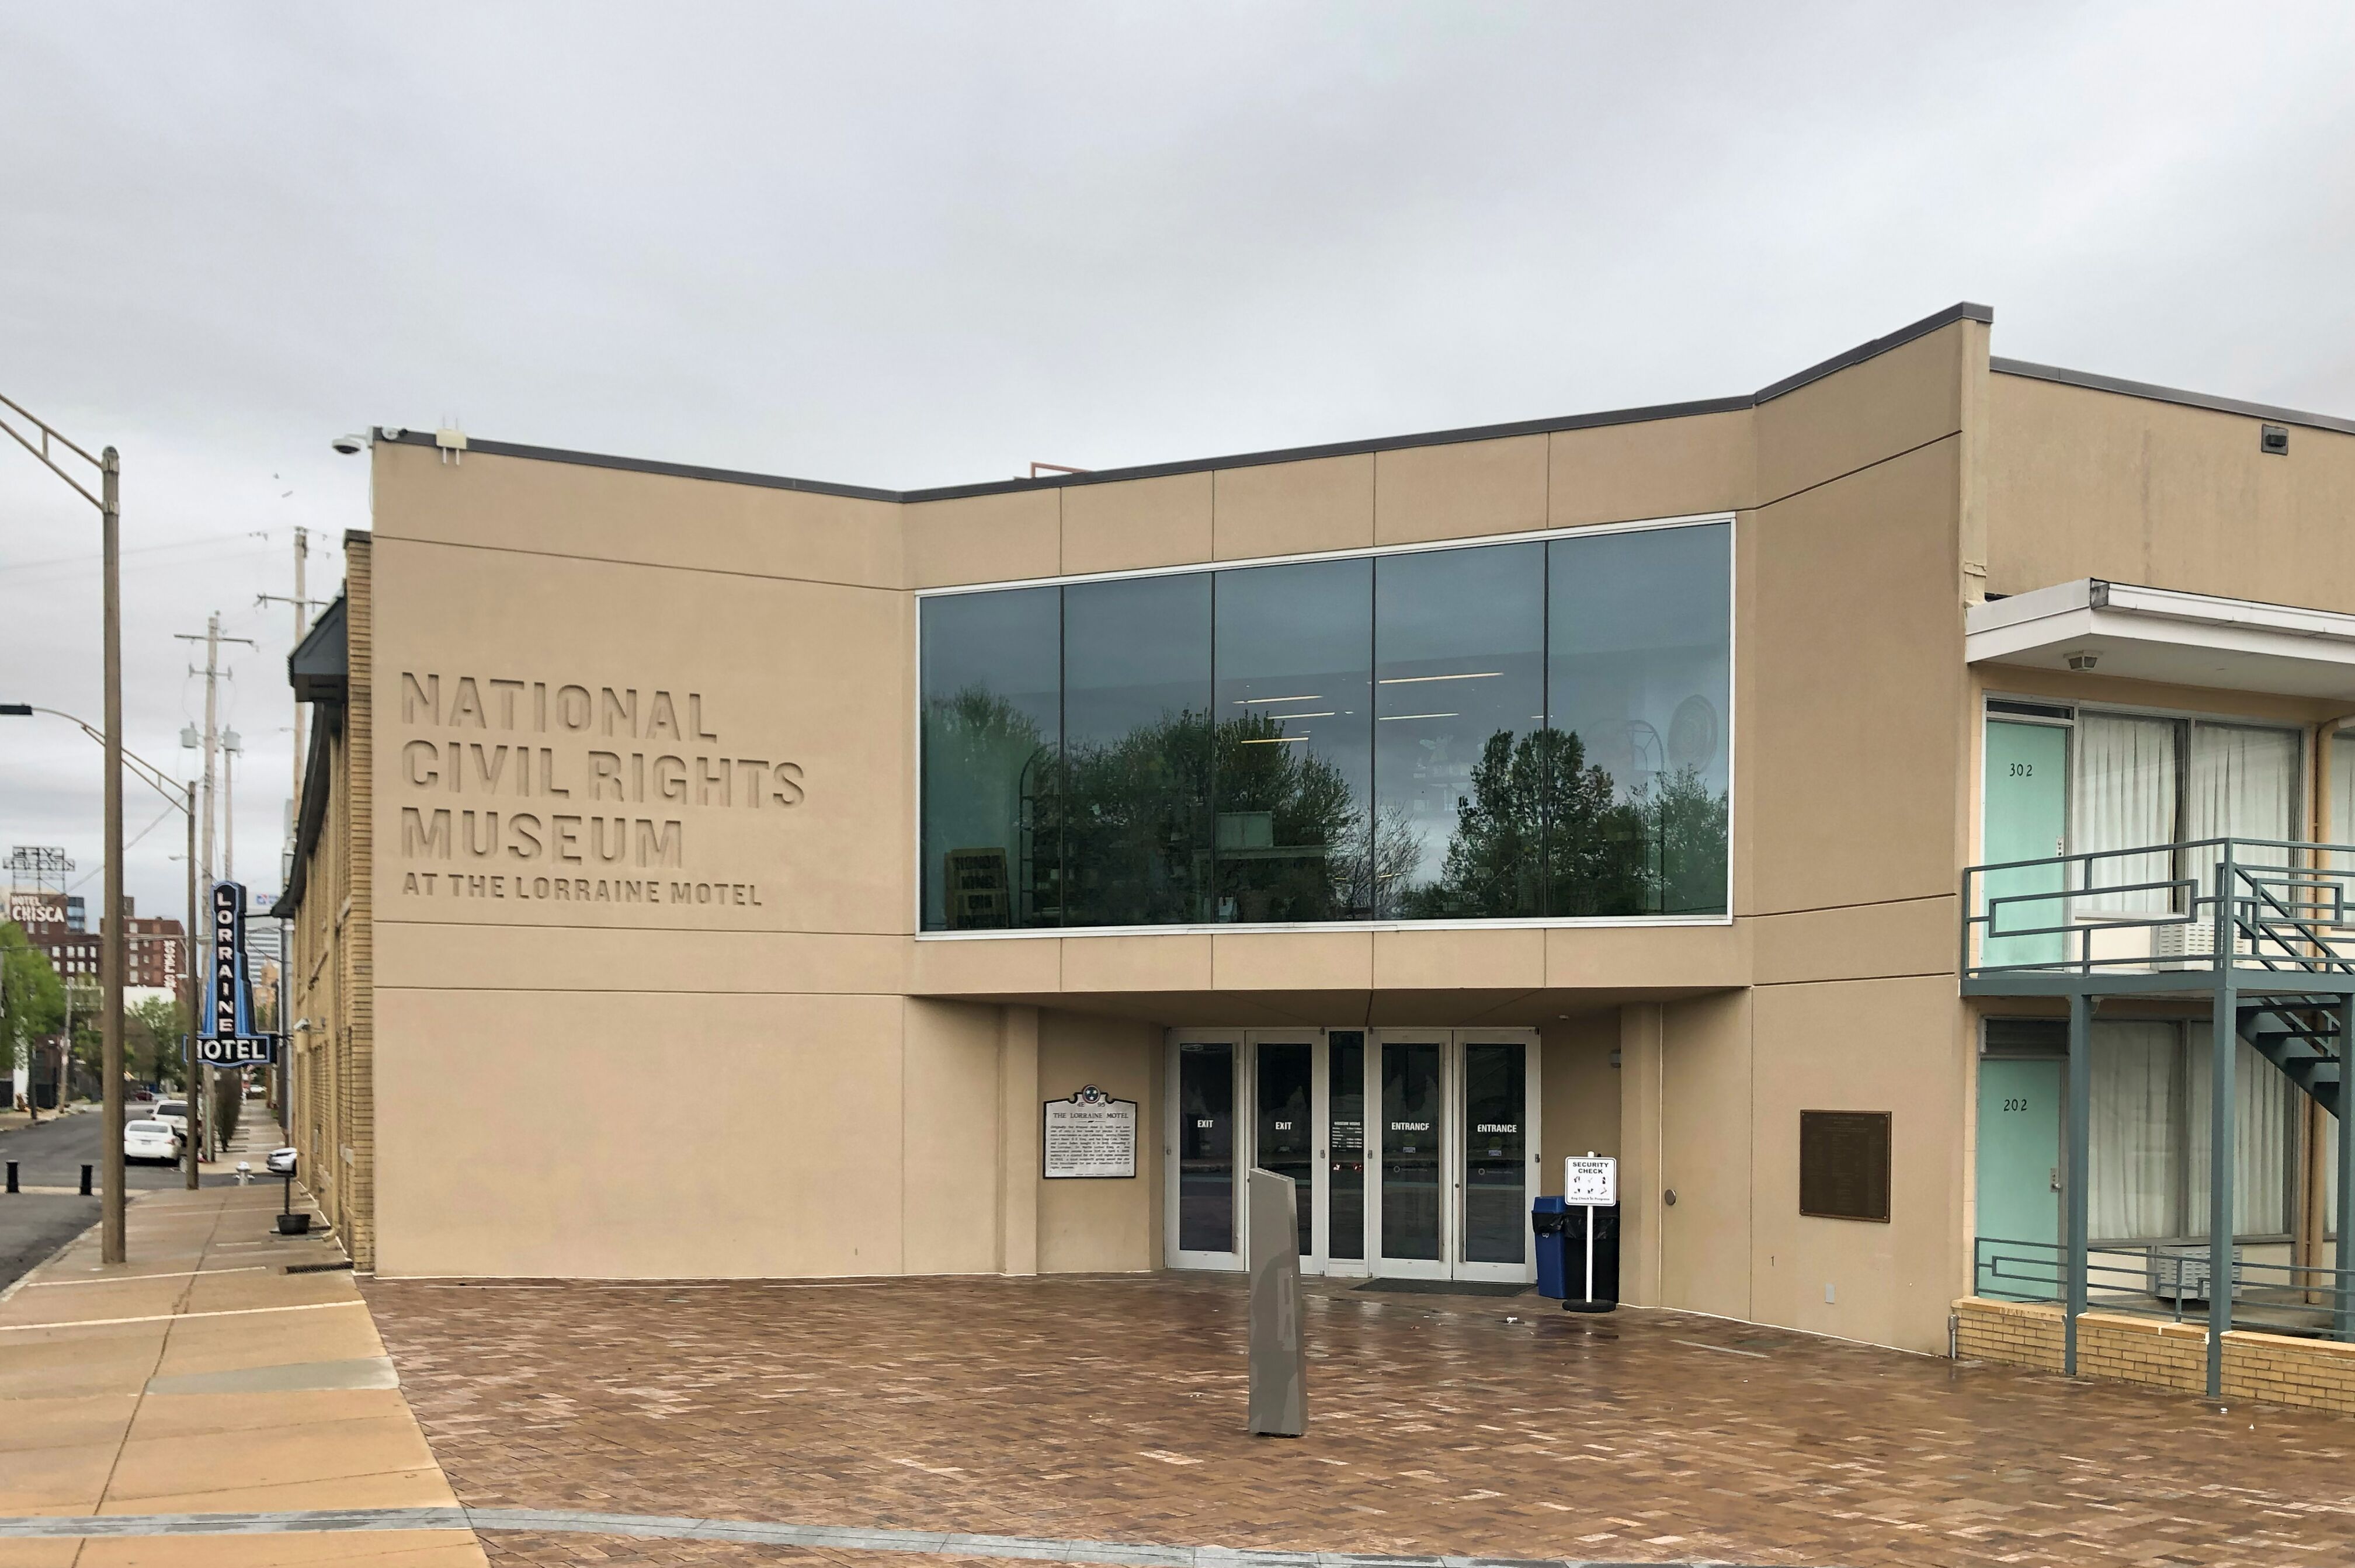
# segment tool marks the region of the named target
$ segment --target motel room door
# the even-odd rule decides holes
[[[2051,1264],[2062,1235],[2064,1061],[2046,1057],[1982,1055],[1979,1064],[1977,1151],[1976,1291],[1989,1296],[2033,1294],[2054,1276]],[[1998,1265],[1987,1255],[1991,1249],[2009,1260]],[[2013,1277],[2009,1283],[1997,1275],[1996,1268]]]
[[[2049,964],[2062,959],[2067,938],[2054,928],[2066,925],[2069,905],[2061,899],[2041,900],[2033,896],[2063,891],[2065,869],[2055,859],[2064,852],[2068,830],[2068,773],[2070,731],[2058,725],[1990,718],[1985,725],[1982,817],[1982,864],[2040,859],[2051,863],[1984,874],[1982,899],[2025,899],[1974,912],[1994,915],[1988,930],[2043,930],[2043,934],[1983,937],[1979,961],[1993,965]]]

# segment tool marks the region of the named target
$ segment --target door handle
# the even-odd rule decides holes
[[[2056,1167],[2051,1168],[2051,1189],[2057,1193],[2062,1190],[2060,1169]]]

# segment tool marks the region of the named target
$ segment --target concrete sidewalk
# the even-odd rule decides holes
[[[0,1516],[143,1515],[355,1508],[451,1507],[456,1500],[413,1418],[348,1269],[290,1274],[287,1269],[346,1261],[333,1238],[277,1236],[278,1183],[137,1194],[128,1212],[128,1264],[102,1267],[93,1229],[0,1299]],[[405,1568],[473,1568],[487,1560],[471,1530],[229,1537],[175,1536],[0,1541],[0,1568],[122,1568],[125,1565],[282,1564],[378,1561]]]

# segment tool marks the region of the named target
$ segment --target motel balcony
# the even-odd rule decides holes
[[[2224,837],[1976,865],[1964,870],[1960,972],[1966,997],[2067,1009],[2064,1058],[1989,1056],[1981,1062],[1979,1209],[1971,1269],[1977,1296],[2063,1304],[2073,1371],[2077,1315],[2089,1310],[2207,1321],[2211,1393],[2221,1385],[2222,1334],[2228,1328],[2355,1341],[2355,1272],[2319,1232],[2305,1245],[2270,1232],[2288,1229],[2278,1179],[2298,1145],[2302,1106],[2344,1125],[2348,1042],[2355,1037],[2355,846]],[[2355,1139],[2333,1136],[2313,1117],[2315,1144],[2336,1168],[2330,1190],[2355,1191]],[[2104,1008],[2113,1016],[2172,1021],[2105,1024],[2094,1017]],[[2167,1240],[2131,1239],[2154,1226],[2175,1233]],[[2128,1219],[2164,1212],[2173,1198],[2172,1221]]]

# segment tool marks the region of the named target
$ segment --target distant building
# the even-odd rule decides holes
[[[70,985],[101,983],[101,933],[84,929],[81,898],[62,893],[17,891],[9,896],[9,918],[24,927],[29,944],[46,954],[62,980]],[[125,898],[126,986],[177,991],[188,968],[186,931],[180,920],[165,917],[135,917],[133,899]]]

